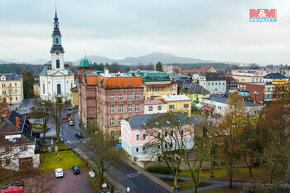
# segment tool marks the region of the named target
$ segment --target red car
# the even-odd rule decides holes
[[[65,122],[68,122],[73,119],[69,118],[65,120],[67,121]]]
[[[23,186],[18,186],[20,187],[14,187],[8,188],[1,190],[1,193],[24,193]]]

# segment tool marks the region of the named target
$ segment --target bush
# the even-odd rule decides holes
[[[151,166],[146,169],[148,172],[154,173],[167,174],[171,175],[170,174],[170,172],[169,168],[165,167],[155,166]]]

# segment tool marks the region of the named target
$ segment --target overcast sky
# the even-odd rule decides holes
[[[65,50],[65,60],[72,61],[84,56],[84,50],[89,55],[100,55],[115,59],[119,59],[129,56],[139,56],[158,51],[181,56],[210,60],[239,62],[243,63],[254,62],[261,64],[273,63],[274,64],[290,64],[290,24],[290,0],[285,0],[0,0],[0,58],[12,58],[27,62],[41,58],[50,59],[51,36],[53,29],[54,6],[56,1],[61,31],[63,36],[62,43]],[[255,23],[249,22],[249,9],[262,8],[277,9],[278,23]]]

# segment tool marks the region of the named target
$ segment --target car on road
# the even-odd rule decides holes
[[[74,121],[72,120],[70,120],[69,123],[70,126],[74,126]]]
[[[55,174],[56,178],[63,177],[64,176],[63,169],[62,168],[59,168],[55,169]]]
[[[66,121],[67,122],[71,121],[72,119],[71,118],[67,118]]]
[[[83,136],[81,132],[79,132],[74,135],[78,138],[83,138]]]
[[[80,170],[79,170],[78,166],[73,166],[72,169],[74,174],[80,174]]]

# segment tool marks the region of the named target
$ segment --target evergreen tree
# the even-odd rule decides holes
[[[161,62],[158,62],[156,65],[156,71],[164,72],[163,71],[163,67]]]

